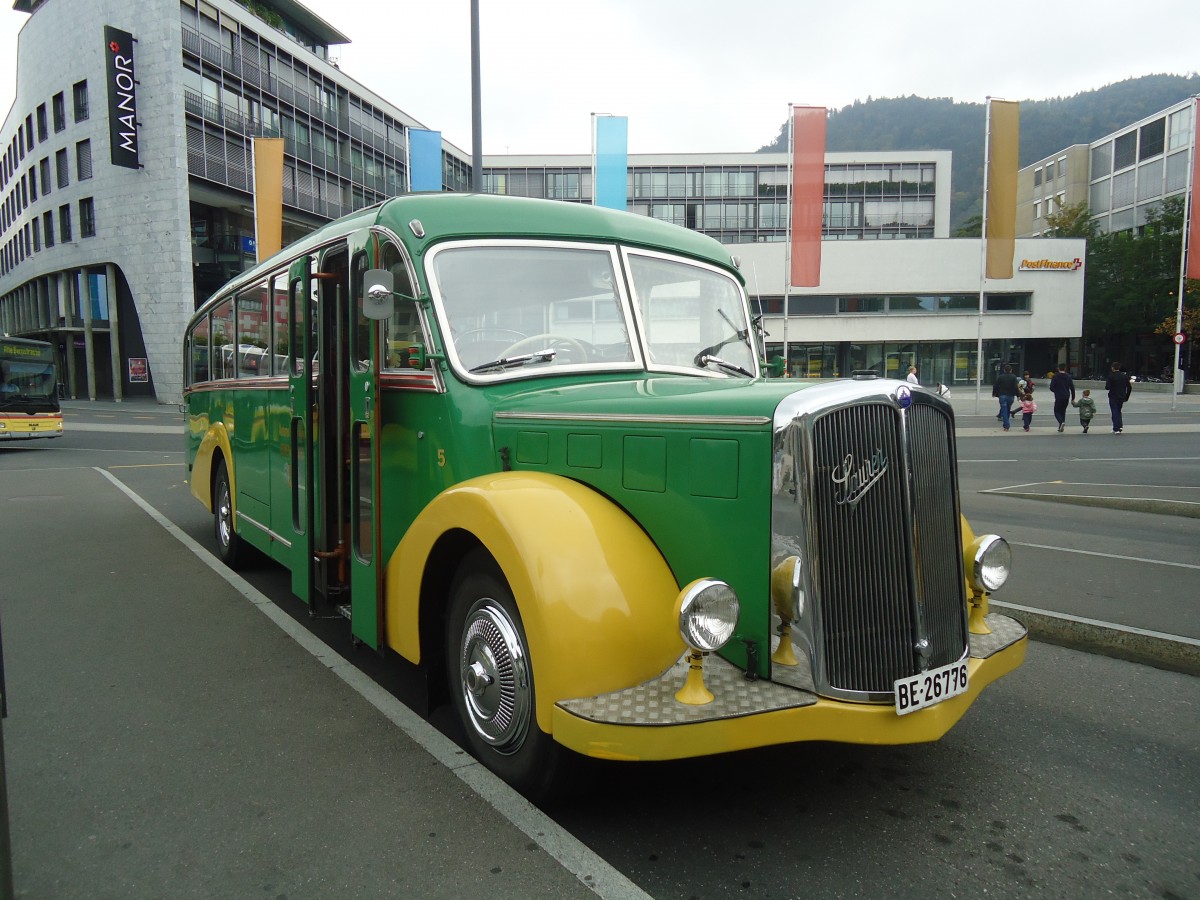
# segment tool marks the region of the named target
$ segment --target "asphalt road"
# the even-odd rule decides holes
[[[211,550],[210,521],[184,485],[177,412],[127,406],[70,410],[67,436],[55,442],[0,450],[0,497],[11,577],[0,591],[12,713],[4,724],[18,896],[36,897],[570,896],[741,897],[848,896],[1199,897],[1200,678],[1035,642],[1022,669],[988,689],[963,722],[938,744],[898,748],[808,745],[669,764],[599,767],[597,787],[583,802],[540,819],[452,751],[444,757],[417,744],[402,713],[387,713],[411,676],[352,647],[340,623],[315,623],[315,657],[96,469],[106,471],[178,530]],[[986,420],[963,418],[959,448],[964,510],[978,529],[998,531],[1016,544],[1018,566],[1004,598],[1066,607],[1088,617],[1188,630],[1196,618],[1197,520],[1121,510],[1087,509],[985,491],[1067,475],[1077,481],[1195,484],[1200,442],[1196,432],[1127,433],[1095,451],[1091,435],[1023,434],[991,439]],[[303,617],[278,570],[268,564],[247,574],[289,623]],[[12,529],[12,519],[44,511],[39,527]],[[340,656],[362,665],[371,678],[355,679]]]

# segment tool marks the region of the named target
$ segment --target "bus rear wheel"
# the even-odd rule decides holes
[[[562,797],[575,787],[577,758],[539,729],[536,719],[534,672],[519,611],[504,577],[489,555],[479,550],[468,557],[457,573],[452,588],[446,652],[448,682],[454,708],[462,725],[467,749],[489,769],[536,803]]]
[[[228,471],[225,463],[222,459],[218,464],[214,481],[213,502],[214,530],[219,558],[230,568],[237,568],[241,561],[245,556],[245,548],[243,542],[234,529],[232,496]]]

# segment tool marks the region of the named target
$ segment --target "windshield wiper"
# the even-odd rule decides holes
[[[727,371],[743,375],[747,377],[753,378],[754,376],[752,372],[741,366],[710,353],[703,352],[697,356],[695,361],[697,366],[704,368],[711,363]]]
[[[486,363],[475,366],[469,369],[469,373],[475,374],[491,370],[502,370],[522,367],[531,363],[552,361],[556,356],[556,350],[548,348],[531,353],[510,357],[502,357]]]
[[[750,347],[748,339],[749,329],[738,330],[737,326],[724,310],[718,308],[717,312],[727,323],[734,330],[732,335],[719,342],[700,351],[696,356],[694,360],[695,365],[702,368],[708,364],[705,360],[711,361],[725,368],[742,372],[753,378],[753,374],[741,367],[720,359],[714,355],[730,344],[741,341],[745,346]]]

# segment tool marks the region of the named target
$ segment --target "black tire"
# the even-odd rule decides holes
[[[214,480],[213,501],[214,532],[219,558],[228,566],[236,570],[246,557],[246,548],[242,539],[237,535],[234,525],[231,486],[226,465],[223,460],[218,463]]]
[[[464,560],[452,584],[446,639],[447,680],[452,703],[462,726],[467,750],[498,776],[534,802],[558,801],[574,793],[581,784],[580,757],[560,746],[537,726],[534,668],[518,608],[500,569],[486,552],[475,551]]]

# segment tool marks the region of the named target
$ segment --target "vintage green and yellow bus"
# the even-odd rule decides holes
[[[934,741],[957,722],[985,686],[1022,663],[1027,633],[1018,621],[989,611],[988,596],[1007,579],[1011,555],[1003,538],[974,534],[960,515],[953,412],[938,396],[895,380],[767,380],[739,269],[725,247],[695,232],[640,216],[566,203],[470,194],[414,194],[395,198],[329,224],[233,281],[198,309],[187,330],[184,350],[190,490],[212,513],[219,555],[235,565],[250,547],[289,568],[292,589],[316,614],[345,615],[355,641],[418,664],[460,717],[469,749],[510,783],[536,797],[554,788],[580,756],[619,760],[665,760],[810,740],[890,744]]]
[[[58,380],[56,374],[55,349],[51,344],[34,340],[0,336],[0,442],[59,437],[63,432],[63,421],[58,398]]]

